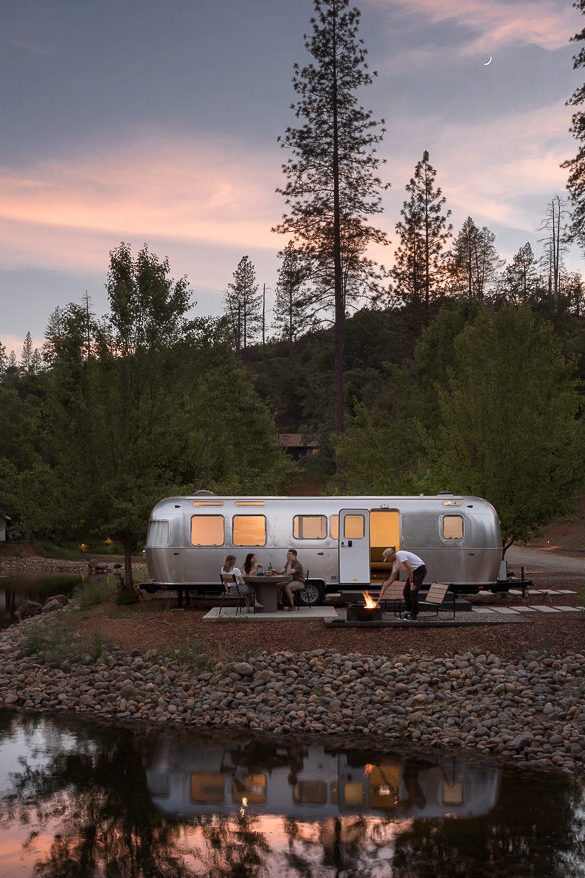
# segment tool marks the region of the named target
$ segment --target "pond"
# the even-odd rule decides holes
[[[441,876],[534,876],[567,878],[585,873],[584,788],[563,774],[506,769],[468,757],[386,749],[340,749],[300,742],[260,742],[238,736],[89,725],[69,719],[22,715],[0,710],[0,872],[3,878],[112,875],[192,877],[197,876],[311,876],[417,878]]]
[[[83,582],[83,577],[79,575],[61,574],[29,574],[25,575],[18,575],[0,576],[0,630],[17,621],[16,611],[24,601],[28,600],[43,603],[52,595],[61,594],[70,595],[75,587]]]

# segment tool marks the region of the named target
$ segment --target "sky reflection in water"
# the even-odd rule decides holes
[[[233,736],[92,726],[59,718],[25,717],[0,710],[0,874],[5,878],[27,875],[48,878],[60,876],[209,876],[363,876],[401,878],[440,876],[577,876],[585,873],[584,795],[582,785],[560,774],[502,770],[489,763],[450,756],[357,748],[340,750],[293,742],[261,743]]]

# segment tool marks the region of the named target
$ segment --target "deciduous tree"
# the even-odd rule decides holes
[[[455,342],[447,387],[439,392],[439,421],[427,434],[428,457],[435,487],[482,496],[490,500],[498,511],[505,541],[526,540],[539,528],[571,508],[575,492],[583,479],[584,434],[582,421],[578,418],[581,402],[572,376],[573,366],[564,359],[552,326],[536,320],[528,308],[508,306],[494,313],[485,310],[459,334]]]

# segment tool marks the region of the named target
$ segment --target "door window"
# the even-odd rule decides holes
[[[345,515],[344,520],[344,537],[347,539],[359,539],[364,537],[365,531],[365,523],[363,515],[355,514],[351,514],[349,515]]]

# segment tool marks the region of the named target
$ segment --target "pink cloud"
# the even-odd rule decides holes
[[[3,228],[2,240],[8,263],[30,262],[31,250],[52,264],[53,259],[61,265],[64,258],[71,267],[103,266],[101,241],[114,242],[131,237],[149,241],[152,237],[204,245],[237,245],[241,247],[274,247],[274,237],[269,230],[280,209],[273,190],[280,180],[279,163],[271,156],[238,154],[237,145],[215,145],[207,143],[163,143],[154,138],[137,146],[128,145],[118,151],[88,159],[41,163],[17,175],[9,172],[0,173],[0,224]],[[81,247],[81,251],[63,252],[73,237]]]
[[[484,222],[497,222],[518,229],[534,231],[540,219],[522,205],[522,199],[531,196],[542,196],[543,205],[556,192],[564,191],[567,172],[559,166],[570,152],[567,131],[570,112],[562,103],[551,107],[542,108],[511,118],[479,122],[473,126],[451,126],[449,136],[443,135],[436,145],[435,152],[441,164],[441,182],[450,202],[457,211],[478,216]],[[547,131],[546,138],[535,138],[534,132]]]
[[[501,47],[511,45],[534,44],[546,49],[556,49],[566,45],[569,39],[582,25],[581,17],[568,2],[561,4],[556,0],[531,0],[527,2],[504,2],[498,0],[403,0],[395,0],[394,6],[400,6],[408,12],[425,15],[430,22],[455,21],[476,31],[479,35],[461,47],[461,54],[471,54],[482,51],[491,54]],[[388,10],[387,0],[368,0],[375,6]]]

